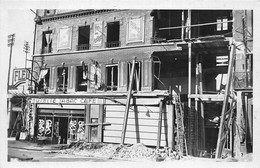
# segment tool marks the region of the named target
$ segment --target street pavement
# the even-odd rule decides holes
[[[64,154],[60,152],[62,147],[68,146],[63,144],[58,144],[54,145],[54,144],[41,145],[23,140],[8,140],[8,161],[12,162],[13,161],[17,161],[38,162],[80,162],[84,161],[93,162],[110,162],[119,161],[117,160],[105,158],[98,158],[82,156],[79,156],[71,154]]]

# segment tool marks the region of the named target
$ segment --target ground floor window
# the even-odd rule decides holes
[[[85,139],[85,118],[83,110],[82,113],[74,114],[67,114],[59,112],[57,114],[53,113],[43,114],[45,113],[40,113],[38,116],[38,132],[37,136],[40,137],[46,137],[50,143],[57,144],[67,144],[67,143],[72,141]]]

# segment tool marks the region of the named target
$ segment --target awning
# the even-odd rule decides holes
[[[27,94],[20,90],[8,90],[8,97],[11,98],[25,98]]]

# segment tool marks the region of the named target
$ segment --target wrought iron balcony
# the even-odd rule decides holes
[[[106,46],[107,48],[120,47],[121,46],[121,42],[119,41],[108,41],[110,42],[106,42]]]
[[[78,51],[83,50],[89,50],[90,48],[90,44],[79,44],[78,46],[77,44],[77,49]]]

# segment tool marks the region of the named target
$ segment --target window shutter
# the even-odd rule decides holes
[[[152,89],[153,84],[152,67],[152,60],[150,59],[143,59],[142,70],[142,91],[152,91],[153,87]]]
[[[51,67],[50,70],[50,82],[49,89],[49,93],[53,93],[56,91],[56,87],[57,81],[56,83],[57,79],[57,68],[55,67]]]
[[[69,66],[68,73],[68,86],[67,90],[68,94],[69,92],[71,93],[75,92],[76,77],[76,66]]]

